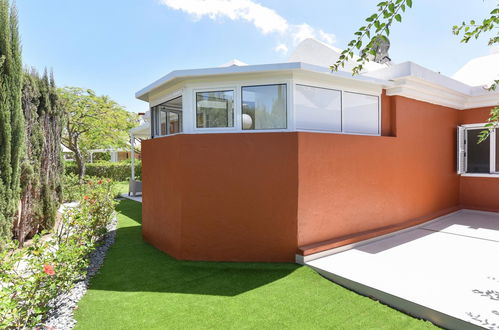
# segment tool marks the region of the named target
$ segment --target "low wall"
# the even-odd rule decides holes
[[[412,219],[419,222],[459,208],[459,177],[456,173],[455,151],[456,147],[456,129],[458,118],[456,110],[400,97],[385,97],[396,110],[395,127],[397,136],[364,136],[329,134],[299,133],[299,148],[298,246],[302,246],[344,237],[349,238],[353,235],[403,223],[410,224]]]
[[[293,261],[297,244],[296,240],[297,171],[297,136],[293,133],[250,133],[246,134],[204,134],[180,135],[143,141],[143,235],[146,241],[177,258],[193,260],[236,261]]]

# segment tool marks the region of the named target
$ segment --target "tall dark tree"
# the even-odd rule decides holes
[[[20,158],[24,151],[24,122],[21,107],[21,95],[22,73],[21,50],[18,29],[17,9],[10,5],[8,0],[0,0],[0,117],[0,241],[12,235],[12,225],[16,219],[17,211],[19,205],[20,183]]]
[[[35,71],[24,73],[22,93],[22,108],[24,113],[26,130],[25,129],[26,150],[22,160],[21,173],[21,205],[19,221],[15,223],[14,230],[15,236],[22,246],[25,239],[44,229],[49,229],[54,225],[56,211],[60,203],[62,190],[61,180],[63,172],[63,165],[60,151],[63,116],[57,97],[55,84],[52,76],[48,76],[46,71],[42,77]]]

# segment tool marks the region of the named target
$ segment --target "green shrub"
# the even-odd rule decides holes
[[[91,184],[103,179],[108,179],[106,178],[96,177],[90,176],[86,176],[83,181],[83,184],[81,184],[77,175],[71,173],[64,176],[63,185],[63,202],[73,202],[81,199],[84,195],[88,193],[89,189],[91,189]]]
[[[67,210],[63,215],[60,224],[56,230],[43,238],[39,235],[35,236],[30,246],[19,250],[15,242],[7,244],[0,252],[0,316],[0,329],[17,329],[31,328],[42,322],[48,310],[49,301],[72,288],[75,282],[82,279],[85,275],[89,262],[89,255],[96,247],[112,219],[115,205],[111,180],[100,180],[96,182],[86,184],[87,193],[79,201],[79,206]]]
[[[101,161],[97,163],[90,163],[86,164],[86,175],[96,177],[100,177],[109,178],[115,181],[128,181],[131,176],[131,163],[126,161],[122,162],[113,162]],[[65,174],[73,174],[78,175],[78,170],[75,162],[66,162],[65,169]],[[140,161],[135,161],[135,176],[137,180],[140,180],[142,167]]]

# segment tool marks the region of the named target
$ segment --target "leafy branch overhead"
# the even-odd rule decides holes
[[[366,18],[367,24],[361,27],[353,34],[357,37],[350,41],[347,48],[343,50],[335,64],[330,67],[332,71],[337,71],[345,66],[345,63],[354,58],[354,51],[359,50],[359,58],[356,60],[357,64],[352,70],[353,75],[358,74],[363,70],[365,63],[369,61],[371,56],[376,56],[376,47],[381,40],[388,41],[388,37],[390,33],[390,28],[395,21],[400,22],[402,21],[401,13],[412,7],[412,0],[392,0],[388,1],[383,1],[377,4],[377,12]]]
[[[352,74],[356,75],[361,73],[366,62],[370,61],[371,57],[376,55],[376,49],[380,42],[384,41],[388,43],[388,37],[390,33],[390,28],[394,21],[401,22],[403,12],[412,7],[412,0],[392,0],[388,1],[383,1],[377,4],[377,11],[373,14],[364,20],[368,23],[361,27],[354,33],[355,38],[349,42],[347,48],[343,50],[338,59],[330,68],[333,71],[337,71],[341,68],[344,68],[347,62],[354,59],[354,51],[359,51],[359,56],[356,60],[356,65],[352,70]],[[488,16],[480,22],[473,20],[456,25],[452,29],[452,34],[457,35],[462,34],[461,43],[468,43],[470,40],[477,39],[483,34],[491,33],[488,42],[489,46],[499,44],[499,3],[497,7],[490,12]],[[495,129],[499,127],[499,107],[496,107],[491,110],[487,124],[485,126],[487,129],[481,132],[479,142],[481,142],[488,138],[491,132]],[[488,88],[491,91],[495,91],[499,85],[499,79],[493,82]]]
[[[479,24],[476,20],[471,20],[467,23],[463,22],[459,25],[455,25],[452,30],[454,35],[459,35],[462,33],[461,43],[467,43],[471,40],[479,38],[482,33],[489,33],[495,31],[490,37],[488,41],[488,46],[499,44],[499,3],[496,8],[490,12],[490,16],[484,19]],[[479,143],[487,139],[492,131],[499,126],[499,107],[494,107],[491,111],[486,125],[484,126],[488,129],[482,131],[479,136]],[[499,79],[494,81],[488,89],[494,92],[499,84]]]

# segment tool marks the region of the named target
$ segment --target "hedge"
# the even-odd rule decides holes
[[[100,162],[96,163],[86,163],[86,170],[85,175],[91,176],[109,178],[115,181],[128,181],[131,176],[131,166],[130,162]],[[75,162],[65,162],[65,174],[73,174],[78,175],[78,170]],[[141,162],[136,160],[135,165],[135,178],[140,181],[141,178]]]

